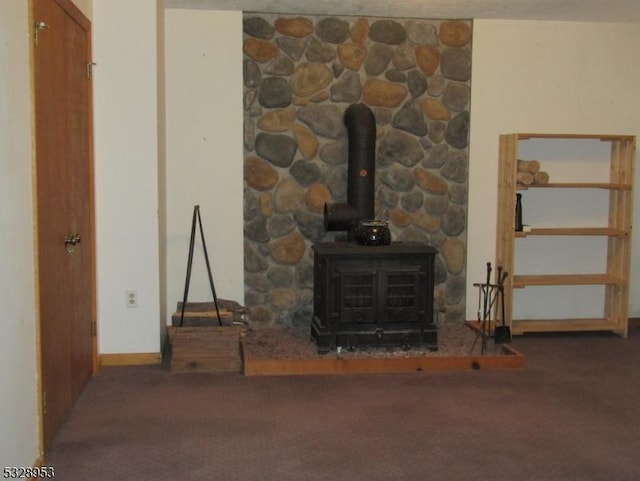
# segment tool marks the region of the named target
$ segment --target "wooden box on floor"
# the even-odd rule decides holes
[[[244,331],[244,326],[211,326],[177,327],[168,327],[169,341],[171,345],[171,357],[170,368],[171,372],[242,372],[242,365],[240,347],[240,339]]]

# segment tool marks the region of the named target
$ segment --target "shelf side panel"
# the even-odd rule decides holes
[[[516,177],[517,170],[518,142],[517,134],[500,135],[499,144],[498,196],[497,217],[496,248],[495,267],[501,266],[508,275],[505,281],[504,290],[505,319],[502,319],[502,312],[498,310],[499,321],[511,326],[513,307],[512,283],[514,263],[515,235]]]
[[[608,286],[605,295],[605,316],[612,322],[616,323],[626,336],[628,320],[629,289],[631,246],[631,230],[633,214],[633,189],[621,191],[611,191],[609,195],[609,227],[629,233],[624,237],[609,238],[607,251],[608,269],[608,275],[621,278],[625,281],[623,286]],[[631,138],[611,142],[610,182],[633,184],[635,151],[635,139]]]

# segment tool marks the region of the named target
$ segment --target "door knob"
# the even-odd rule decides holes
[[[38,46],[39,42],[39,31],[47,29],[51,27],[44,21],[34,22],[34,42],[36,47]]]
[[[80,234],[68,234],[64,239],[64,244],[66,251],[70,254],[74,252],[75,248],[76,245],[81,242],[81,238]]]

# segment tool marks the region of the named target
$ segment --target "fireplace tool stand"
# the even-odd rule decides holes
[[[199,228],[202,246],[210,285],[219,326],[222,326],[222,323],[218,306],[218,301],[215,288],[211,269],[203,231],[199,205],[195,205],[193,213],[187,267],[184,292],[180,318],[180,327],[184,326],[183,325],[185,308],[187,303],[189,290],[194,251],[196,230],[197,225]]]
[[[487,265],[486,283],[474,283],[474,286],[478,288],[478,309],[477,313],[479,330],[470,351],[473,351],[479,338],[481,339],[481,355],[486,354],[487,348],[487,341],[492,335],[492,324],[493,326],[493,336],[495,344],[500,344],[511,340],[510,328],[505,324],[504,283],[508,273],[504,272],[500,265],[497,269],[497,283],[491,283],[491,277],[492,267],[489,261]],[[498,305],[501,309],[501,325],[498,327],[496,315],[492,316],[492,312],[496,312]]]

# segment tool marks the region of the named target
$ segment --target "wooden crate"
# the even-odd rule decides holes
[[[179,327],[169,326],[168,330],[169,340],[171,347],[171,355],[170,368],[171,372],[242,372],[242,361],[240,349],[240,339],[244,332],[244,326],[199,326]]]

